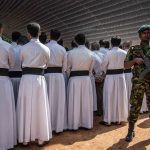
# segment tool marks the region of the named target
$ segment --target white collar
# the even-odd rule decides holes
[[[58,42],[54,40],[50,40],[50,43],[56,43]]]
[[[37,38],[33,38],[29,41],[34,42],[36,41],[39,42],[39,39]]]

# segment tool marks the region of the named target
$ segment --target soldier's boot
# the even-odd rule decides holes
[[[134,123],[129,123],[129,126],[128,133],[125,140],[128,142],[131,142],[135,136],[134,127]]]
[[[125,140],[128,142],[131,142],[135,136],[135,132],[130,130],[129,128],[128,133]]]

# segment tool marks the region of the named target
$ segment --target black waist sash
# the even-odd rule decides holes
[[[83,70],[79,71],[71,71],[70,76],[70,77],[79,76],[89,76],[89,71],[87,70]]]
[[[114,69],[110,70],[107,70],[106,74],[109,75],[120,74],[124,73],[124,70],[122,69]]]
[[[24,67],[26,68],[22,68],[22,75],[28,74],[33,75],[42,75],[43,77],[44,73],[44,69],[38,68],[32,68]]]
[[[21,78],[22,74],[22,71],[9,71],[9,77],[12,78]]]
[[[8,76],[8,71],[9,73],[8,69],[4,68],[0,68],[0,76]]]
[[[49,67],[45,70],[45,74],[48,73],[62,73],[62,67]]]
[[[125,68],[124,73],[131,73],[132,72],[131,69],[132,68],[128,69],[126,69]]]

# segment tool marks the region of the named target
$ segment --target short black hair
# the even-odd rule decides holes
[[[27,26],[27,29],[31,36],[34,37],[38,37],[38,33],[40,32],[40,25],[38,23],[34,22],[31,23],[30,22]]]
[[[63,46],[63,39],[60,39],[57,43],[62,46]]]
[[[76,43],[75,44],[74,39],[71,43],[71,47],[74,48],[78,47]]]
[[[91,50],[94,51],[95,50],[99,50],[100,46],[99,47],[99,43],[95,42],[94,41],[91,45]]]
[[[23,45],[27,44],[29,41],[29,39],[25,36],[23,36],[21,35],[18,40],[18,44]]]
[[[52,29],[50,32],[50,36],[51,40],[56,40],[57,41],[61,35],[60,31],[59,31],[56,29]]]
[[[4,26],[2,25],[4,24],[0,23],[0,29]]]
[[[109,50],[110,45],[109,41],[105,41],[105,48],[108,48]]]
[[[86,39],[85,45],[89,50],[90,48],[90,42],[87,40]]]
[[[19,32],[12,32],[12,40],[13,42],[17,42],[19,38],[21,35],[21,33]]]
[[[75,37],[75,41],[76,41],[78,45],[85,45],[86,39],[84,34],[80,33],[81,34],[77,34]]]
[[[40,42],[44,44],[46,44],[47,36],[45,32],[41,32],[41,35],[39,37]]]
[[[105,40],[101,39],[99,42],[100,47],[105,47]]]
[[[111,39],[111,43],[113,47],[116,47],[114,46],[119,47],[121,43],[121,38],[118,36],[113,37]]]

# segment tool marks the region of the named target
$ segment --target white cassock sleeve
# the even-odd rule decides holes
[[[45,59],[46,69],[48,64],[49,63],[50,57],[50,49],[48,49],[45,53],[45,57],[44,61]]]
[[[96,56],[95,63],[93,67],[93,69],[95,73],[96,74],[100,74],[102,71],[102,61],[103,61],[100,57]]]
[[[10,68],[13,68],[15,64],[15,54],[12,48],[10,47],[8,50],[8,55],[9,61],[8,59],[9,63]]]
[[[102,63],[101,68],[102,66],[102,70],[106,73],[108,67],[109,61],[109,57],[108,52],[104,57]]]
[[[63,58],[63,67],[62,70],[64,74],[67,70],[67,55],[68,55],[66,51]]]
[[[95,66],[96,66],[96,62],[98,61],[97,57],[93,54],[92,55],[92,61],[89,72],[90,77],[94,76],[93,75],[93,71]]]
[[[70,52],[68,52],[67,57],[67,75],[70,76],[71,69],[72,67],[71,63],[71,59]]]

